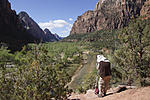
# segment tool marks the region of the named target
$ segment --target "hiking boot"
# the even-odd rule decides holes
[[[98,97],[100,98],[104,97],[100,94],[98,94]]]

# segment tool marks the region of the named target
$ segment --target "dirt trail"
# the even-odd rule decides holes
[[[88,90],[86,94],[72,94],[72,96],[68,98],[70,99],[68,100],[150,100],[150,86],[148,87],[147,87],[136,89],[129,89],[125,91],[118,93],[113,93],[115,94],[109,93],[106,94],[108,95],[102,98],[98,98],[97,95],[94,94],[94,90]]]
[[[66,86],[70,86],[70,85],[75,79],[78,75],[79,74],[75,74],[71,79],[71,83],[70,81]],[[80,69],[81,71],[82,66],[82,64],[76,71],[75,73],[79,73]]]
[[[76,87],[81,84],[83,80],[86,75],[91,73],[93,70],[95,66],[95,60],[94,56],[90,55],[87,53],[88,54],[84,54],[86,58],[85,63],[84,65],[80,66],[76,72],[74,73],[76,73],[72,78],[71,82],[67,84],[68,86],[74,89],[74,87]]]

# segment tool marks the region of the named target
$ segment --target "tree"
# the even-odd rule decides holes
[[[47,47],[43,45],[39,44],[39,45],[34,44],[23,48],[22,51],[19,51],[13,54],[12,54],[8,52],[10,51],[3,47],[0,48],[0,99],[7,100],[50,100],[54,98],[58,100],[66,99],[68,94],[71,92],[65,85],[69,82],[71,78],[68,74],[65,69],[67,67],[61,61],[53,62],[54,61],[48,53]],[[12,66],[12,67],[7,66],[10,62]]]
[[[119,33],[119,38],[121,42],[120,48],[119,49],[115,51],[115,59],[116,61],[122,69],[125,75],[122,76],[125,76],[125,80],[127,79],[129,84],[131,81],[132,80],[136,80],[137,82],[140,86],[144,86],[147,78],[150,72],[150,65],[149,67],[150,61],[150,55],[149,57],[150,51],[148,51],[148,49],[150,46],[150,28],[149,30],[150,24],[150,19],[146,20],[142,20],[138,19],[140,20],[135,20],[127,27],[121,30],[120,35]],[[136,79],[135,77],[136,75]]]

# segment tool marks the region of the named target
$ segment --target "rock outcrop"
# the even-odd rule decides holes
[[[141,15],[142,9],[145,11],[145,9],[149,10],[147,9],[150,7],[146,8],[142,8],[147,4],[145,1],[147,0],[99,0],[97,4],[95,9],[92,11],[88,11],[83,14],[84,15],[79,16],[73,25],[72,29],[70,33],[71,34],[77,34],[93,32],[98,30],[105,29],[103,30],[110,29],[116,29],[127,26],[128,24],[130,19],[135,18],[136,18]]]

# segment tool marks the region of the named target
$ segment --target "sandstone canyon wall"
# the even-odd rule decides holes
[[[150,0],[99,0],[97,4],[96,3],[96,8],[92,11],[88,11],[83,14],[84,15],[78,16],[78,17],[76,21],[74,23],[71,31],[70,34],[79,34],[92,32],[103,29],[105,30],[108,29],[118,29],[122,27],[124,27],[128,25],[130,19],[135,18],[136,18],[142,15],[143,17],[146,13],[148,16],[149,12],[149,8],[150,8],[149,4],[148,4]]]

